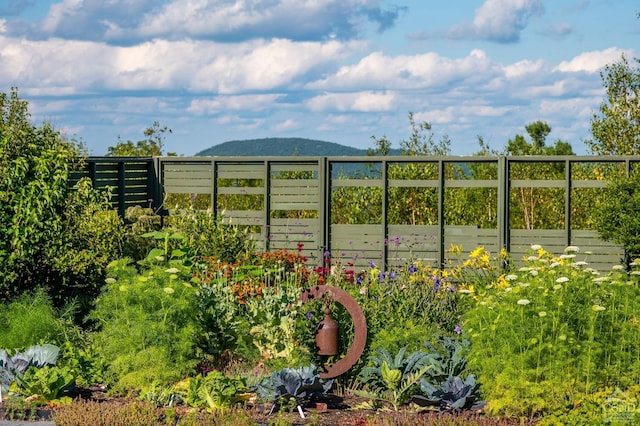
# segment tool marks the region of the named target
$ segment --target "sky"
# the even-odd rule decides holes
[[[20,97],[28,101],[34,123],[50,122],[68,137],[84,142],[91,155],[103,155],[120,140],[138,141],[155,120],[173,131],[165,138],[165,149],[187,156],[226,141],[270,137],[299,137],[324,140],[358,148],[373,148],[373,138],[387,137],[395,148],[410,135],[408,115],[412,111],[417,122],[430,122],[435,140],[448,136],[453,155],[471,155],[479,151],[478,136],[493,149],[500,150],[517,134],[527,135],[524,126],[540,119],[552,126],[547,145],[559,139],[570,143],[577,154],[589,154],[584,141],[590,137],[590,120],[605,98],[601,72],[605,65],[640,56],[640,3],[636,0],[105,0],[0,0],[0,92],[17,86]]]

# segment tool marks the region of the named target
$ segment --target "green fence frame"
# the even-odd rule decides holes
[[[223,197],[252,197],[260,200],[261,209],[226,211],[224,217],[234,223],[252,227],[254,237],[262,250],[291,249],[303,247],[302,253],[310,259],[310,263],[322,264],[324,253],[329,251],[336,260],[342,254],[344,262],[362,266],[374,259],[383,269],[412,255],[441,268],[452,262],[446,250],[452,244],[463,244],[466,254],[480,244],[494,253],[504,248],[517,260],[526,255],[532,244],[539,244],[549,251],[558,254],[567,246],[574,245],[593,252],[589,264],[598,269],[608,268],[620,262],[623,252],[621,247],[602,241],[595,231],[573,227],[573,195],[582,188],[604,188],[607,181],[601,176],[574,177],[574,171],[585,165],[614,164],[628,174],[640,161],[640,156],[474,156],[300,157],[282,157],[90,157],[83,160],[84,169],[71,175],[70,186],[82,177],[89,177],[97,188],[111,187],[114,207],[122,217],[127,208],[136,205],[153,208],[162,214],[168,214],[163,201],[168,194],[205,194],[209,196],[211,209],[218,214]],[[565,226],[560,229],[515,229],[511,225],[510,199],[521,188],[555,188],[564,192],[561,221]],[[491,188],[496,190],[496,225],[493,229],[445,224],[445,202],[447,191],[456,188]],[[381,218],[376,224],[339,224],[332,220],[332,194],[339,188],[355,188],[372,187],[381,192]],[[394,188],[430,189],[437,192],[437,221],[428,225],[394,224],[389,222],[390,190]],[[496,169],[495,179],[452,179],[446,172],[454,165],[471,165],[480,163],[487,164]],[[395,179],[389,176],[396,166],[409,164],[431,164],[437,172],[432,179]],[[556,165],[565,172],[561,178],[519,177],[514,170],[527,164],[535,164],[539,167]],[[387,243],[419,233],[432,239],[414,253]],[[355,166],[360,168],[366,165],[378,171],[376,176],[344,177],[336,176],[336,169]],[[310,217],[285,219],[276,215],[278,211],[310,211]],[[240,182],[254,182],[253,186],[235,185]]]

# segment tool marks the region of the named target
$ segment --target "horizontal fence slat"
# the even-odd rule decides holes
[[[337,187],[382,187],[383,185],[382,180],[376,179],[333,179],[332,182],[332,186]]]
[[[219,171],[217,175],[217,179],[228,179],[251,180],[263,180],[265,176],[263,172],[244,172],[240,171],[236,172],[226,171],[225,172]]]
[[[288,187],[297,188],[316,188],[320,185],[317,179],[272,179],[270,183],[272,188],[290,188]]]
[[[564,188],[567,183],[563,180],[511,180],[510,184],[512,188]]]
[[[497,180],[445,180],[445,187],[456,188],[495,188],[499,185]]]
[[[206,171],[197,171],[187,172],[183,171],[169,170],[170,171],[165,170],[164,177],[165,182],[170,179],[178,180],[179,179],[189,180],[192,179],[206,179],[212,182],[213,176],[212,172],[208,170]]]
[[[435,188],[439,186],[439,180],[403,180],[393,179],[388,181],[389,187],[394,187],[403,188],[401,187],[418,188],[422,187],[431,188]]]
[[[220,194],[225,194],[246,195],[264,195],[265,191],[265,187],[218,187],[217,191],[219,195]]]

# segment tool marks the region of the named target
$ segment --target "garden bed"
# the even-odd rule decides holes
[[[370,409],[364,408],[370,399],[349,395],[341,397],[329,395],[307,404],[302,408],[303,418],[297,408],[277,409],[272,412],[270,404],[238,406],[218,411],[196,410],[181,406],[157,408],[148,403],[120,397],[107,397],[102,390],[97,389],[93,391],[86,390],[69,405],[56,407],[51,417],[58,425],[108,424],[147,425],[209,425],[231,424],[235,426],[250,425],[319,425],[328,426],[420,425],[533,425],[536,421],[522,421],[518,419],[507,419],[488,416],[481,412],[448,412],[418,411],[414,408],[407,406],[395,411],[390,408]]]

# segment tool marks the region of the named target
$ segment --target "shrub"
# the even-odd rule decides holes
[[[24,291],[45,286],[59,306],[71,294],[94,293],[102,278],[98,275],[103,272],[107,260],[119,256],[117,240],[119,225],[117,217],[105,212],[111,208],[103,197],[83,181],[74,191],[69,188],[69,175],[77,163],[80,150],[74,143],[67,140],[49,124],[45,123],[39,127],[31,125],[27,102],[19,98],[16,88],[10,94],[0,93],[0,233],[3,237],[0,241],[0,300],[7,300]]]
[[[482,293],[470,292],[467,297],[471,307],[465,314],[464,333],[472,342],[468,368],[477,374],[490,412],[519,416],[566,412],[579,404],[582,399],[604,386],[619,386],[622,390],[640,381],[640,348],[638,338],[638,318],[640,314],[640,289],[636,276],[617,269],[605,274],[594,271],[582,260],[576,261],[578,247],[568,247],[563,255],[554,257],[539,246],[532,246],[532,252],[525,267],[505,275],[484,289]]]
[[[21,349],[44,342],[60,345],[78,333],[78,329],[73,323],[72,319],[73,307],[65,311],[58,311],[53,307],[50,297],[41,289],[37,289],[32,292],[26,292],[9,304],[0,305],[0,344],[0,348],[11,349]]]
[[[93,188],[88,178],[82,178],[72,189],[67,198],[64,212],[61,214],[62,226],[60,232],[63,236],[58,245],[50,246],[49,253],[50,263],[60,277],[60,287],[51,289],[52,296],[58,299],[60,304],[71,299],[78,299],[79,317],[84,317],[88,312],[94,299],[100,292],[108,263],[121,254],[124,230],[122,222],[109,202],[110,194]]]
[[[123,256],[132,258],[135,262],[141,260],[155,247],[155,240],[142,236],[147,233],[160,230],[162,226],[162,217],[154,213],[153,209],[139,206],[134,206],[126,208],[125,215],[126,224],[125,229],[123,247]]]
[[[212,256],[203,258],[197,278],[200,282],[198,304],[196,316],[204,332],[198,338],[199,347],[208,355],[219,355],[228,350],[232,351],[235,357],[253,360],[262,358],[268,363],[286,362],[288,366],[308,363],[310,359],[301,346],[296,321],[300,316],[298,297],[308,275],[303,264],[304,258],[297,254],[281,251],[272,253],[254,254],[243,262],[227,263]]]
[[[103,292],[96,302],[96,308],[89,317],[97,323],[99,329],[94,338],[95,345],[101,348],[101,355],[107,364],[116,388],[123,391],[142,390],[150,387],[154,384],[168,384],[179,380],[191,372],[199,360],[196,345],[196,337],[201,331],[195,317],[197,290],[185,280],[177,267],[157,266],[137,272],[126,258],[110,264],[108,282]]]
[[[604,202],[597,204],[594,214],[595,227],[605,241],[610,241],[622,245],[625,251],[624,264],[628,267],[630,262],[637,257],[640,257],[640,173],[636,172],[629,177],[620,176],[608,182],[607,186],[604,191]]]
[[[205,257],[213,257],[223,262],[231,263],[246,259],[255,249],[255,242],[249,238],[248,228],[224,222],[224,214],[215,215],[210,211],[189,209],[184,211],[180,211],[170,217],[171,224],[184,238],[184,246],[188,248],[189,256],[197,259]]]

